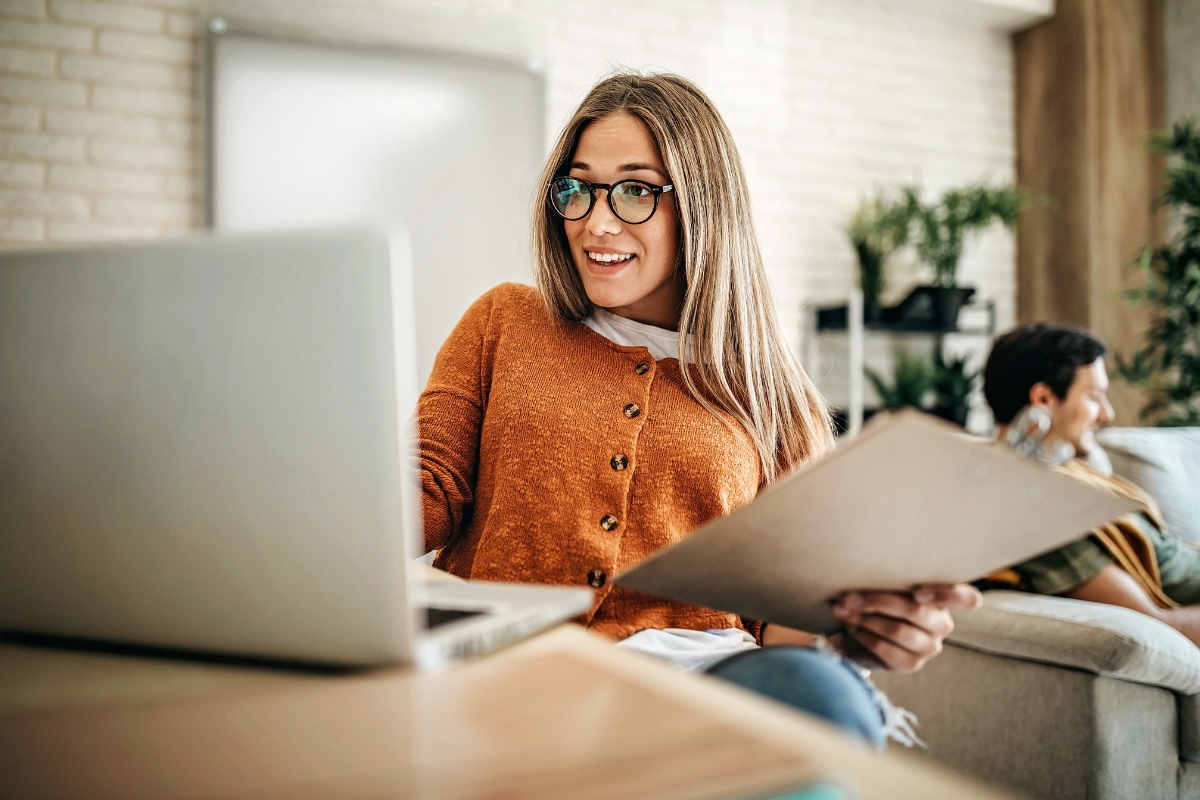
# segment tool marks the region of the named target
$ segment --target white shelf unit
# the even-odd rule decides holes
[[[995,302],[970,303],[962,307],[960,317],[986,317],[986,323],[952,330],[915,330],[865,325],[862,292],[856,289],[842,299],[847,308],[846,328],[818,330],[818,310],[837,304],[837,300],[804,308],[801,351],[804,367],[818,388],[834,408],[843,409],[846,414],[845,436],[854,437],[861,431],[868,397],[864,368],[870,366],[885,375],[891,374],[891,361],[902,342],[908,350],[913,342],[924,342],[931,355],[935,350],[956,355],[969,354],[974,367],[982,367],[995,332]],[[982,413],[973,413],[967,429],[980,434],[989,433],[991,424],[978,386],[973,407]]]

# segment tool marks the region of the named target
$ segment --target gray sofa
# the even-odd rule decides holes
[[[989,592],[982,609],[956,617],[957,628],[942,654],[916,675],[875,674],[876,681],[895,703],[916,713],[928,756],[984,780],[1040,800],[1151,800],[1159,798],[1200,798],[1200,649],[1167,625],[1133,611],[1085,602],[1013,592]],[[1100,440],[1116,472],[1144,487],[1161,506],[1170,529],[1200,545],[1200,429],[1123,429],[1102,430]]]

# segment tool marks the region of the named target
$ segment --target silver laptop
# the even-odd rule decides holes
[[[0,253],[0,630],[325,664],[441,663],[497,647],[587,610],[593,599],[588,589],[420,580],[411,560],[420,549],[420,497],[407,423],[417,391],[410,269],[404,248],[367,232],[325,232],[213,238]]]

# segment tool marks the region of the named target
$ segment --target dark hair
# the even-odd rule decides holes
[[[984,394],[998,424],[1007,424],[1028,404],[1030,388],[1043,381],[1059,399],[1065,399],[1079,367],[1089,365],[1107,353],[1105,345],[1090,332],[1076,327],[1046,323],[1030,323],[1018,327],[1000,337],[994,344],[984,370]]]

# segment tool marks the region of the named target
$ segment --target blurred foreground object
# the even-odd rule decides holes
[[[999,800],[1001,794],[911,759],[877,755],[831,727],[719,681],[685,674],[572,627],[564,627],[484,659],[436,674],[392,669],[329,675],[0,643],[0,767],[6,800],[52,797],[120,797],[128,800],[188,798],[424,798],[661,798],[778,797],[818,781],[846,787],[857,800],[950,800],[964,797]]]

